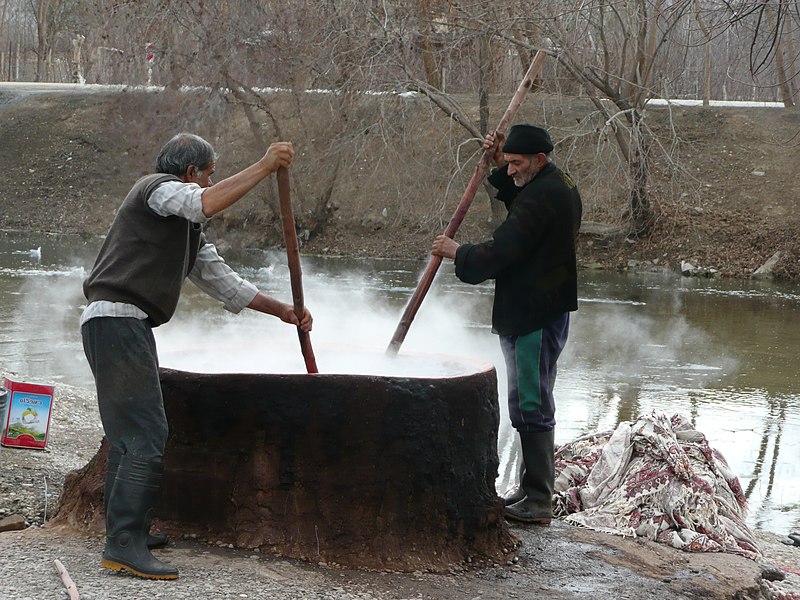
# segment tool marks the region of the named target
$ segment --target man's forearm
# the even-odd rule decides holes
[[[208,218],[226,209],[240,199],[261,181],[272,173],[262,160],[204,190],[202,196],[203,212]]]

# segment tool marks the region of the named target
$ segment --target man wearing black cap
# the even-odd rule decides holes
[[[576,237],[581,221],[582,203],[575,183],[550,160],[553,143],[546,129],[534,125],[524,124],[512,127],[504,144],[502,135],[487,134],[483,148],[495,148],[494,160],[498,167],[487,179],[498,191],[496,197],[507,206],[507,219],[495,230],[491,239],[479,244],[460,244],[442,234],[433,241],[432,254],[454,259],[457,277],[467,283],[477,284],[495,278],[495,294],[492,317],[492,330],[499,335],[507,369],[509,416],[520,437],[523,461],[519,488],[505,499],[507,518],[548,526],[552,517],[552,499],[554,479],[554,445],[555,407],[553,395],[557,360],[567,340],[570,312],[577,309]]]

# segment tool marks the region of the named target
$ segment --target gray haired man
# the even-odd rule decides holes
[[[176,579],[179,571],[155,558],[150,549],[166,544],[166,536],[149,534],[150,517],[160,492],[168,428],[159,379],[157,350],[152,329],[169,321],[174,314],[186,277],[235,314],[247,307],[310,331],[313,319],[307,310],[299,320],[291,306],[265,294],[233,271],[206,239],[202,227],[213,215],[227,209],[280,167],[290,167],[294,153],[291,142],[274,142],[259,161],[214,185],[212,180],[217,158],[211,145],[199,136],[181,132],[164,145],[156,162],[156,173],[140,178],[134,185],[120,207],[83,289],[89,303],[80,320],[84,350],[95,378],[100,416],[110,448],[105,486],[106,544],[101,563],[104,568],[128,572],[147,579]]]

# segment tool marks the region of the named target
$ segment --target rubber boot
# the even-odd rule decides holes
[[[108,506],[108,499],[110,496],[116,476],[120,460],[122,453],[112,447],[109,451],[106,476],[104,488],[104,514],[107,514]],[[168,544],[169,540],[168,536],[163,533],[148,533],[147,543],[147,547],[152,549],[164,547]]]
[[[163,463],[138,459],[124,454],[120,459],[116,477],[110,494],[106,516],[106,544],[101,563],[102,567],[117,571],[126,571],[143,578],[152,579],[177,579],[178,570],[161,562],[152,555],[146,544],[152,511],[159,495],[163,469]]]
[[[505,516],[510,519],[545,526],[549,525],[552,519],[552,499],[554,483],[554,432],[551,430],[546,432],[520,432],[520,437],[525,468],[525,473],[522,479],[522,487],[526,494],[526,498],[506,507]]]
[[[524,460],[521,456],[520,461],[519,476],[517,485],[504,495],[503,499],[506,507],[507,506],[514,504],[524,499],[527,495],[522,485],[526,470]]]

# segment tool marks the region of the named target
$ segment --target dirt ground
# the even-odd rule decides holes
[[[156,554],[179,569],[181,577],[175,582],[154,582],[108,572],[98,566],[103,543],[102,536],[49,525],[66,473],[85,465],[98,449],[102,436],[94,391],[56,383],[60,409],[54,413],[47,451],[0,448],[0,531],[5,518],[20,514],[29,526],[25,530],[0,533],[0,597],[4,600],[40,600],[64,597],[64,587],[53,564],[57,558],[67,570],[83,600],[133,600],[155,598],[178,600],[252,598],[262,599],[393,600],[584,599],[608,600],[715,599],[794,599],[800,594],[800,547],[784,545],[776,535],[760,533],[756,535],[763,558],[756,561],[729,554],[688,553],[642,539],[622,538],[554,521],[548,528],[510,524],[518,543],[501,563],[463,562],[442,573],[353,570],[332,564],[292,560],[253,550],[232,548],[215,540],[184,536]]]
[[[657,220],[651,234],[638,240],[618,233],[625,228],[625,197],[611,143],[580,135],[574,124],[592,111],[585,102],[533,97],[524,104],[517,119],[545,123],[557,144],[555,159],[577,179],[584,199],[584,228],[579,240],[579,259],[584,266],[618,269],[679,269],[682,261],[718,270],[722,276],[746,277],[780,251],[775,277],[786,280],[800,279],[800,189],[795,183],[800,120],[799,109],[687,107],[651,108],[649,120],[658,140],[649,192]],[[217,178],[221,179],[261,156],[245,118],[229,105],[195,105],[153,92],[21,93],[0,86],[0,159],[5,169],[0,185],[0,228],[91,234],[104,234],[121,199],[138,176],[148,173],[160,143],[177,130],[192,129],[214,141],[219,154]],[[418,99],[412,105],[367,107],[356,115],[364,125],[362,138],[338,141],[325,119],[330,110],[327,100],[317,98],[300,108],[307,114],[319,114],[317,120],[296,118],[297,106],[278,98],[271,109],[283,119],[282,136],[293,139],[298,154],[292,169],[292,194],[303,253],[427,258],[432,237],[444,229],[474,168],[468,160],[474,146],[457,146],[464,134]],[[282,239],[274,186],[268,183],[211,223],[208,236],[223,249],[230,246],[280,246]],[[463,241],[479,241],[490,236],[493,221],[488,196],[480,191],[456,237]],[[265,123],[260,134],[267,140],[278,136]],[[503,98],[496,98],[494,110],[503,109]]]

